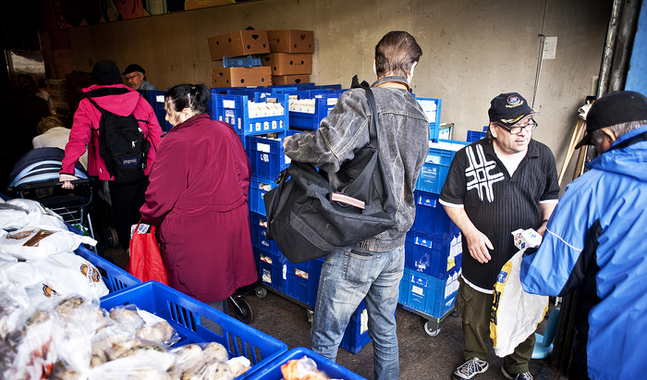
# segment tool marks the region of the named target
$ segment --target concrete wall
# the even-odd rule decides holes
[[[538,119],[540,126],[534,138],[547,144],[554,151],[559,171],[577,116],[577,109],[591,93],[593,77],[598,76],[612,0],[507,0],[267,0],[176,13],[73,29],[69,33],[74,69],[88,72],[100,58],[114,59],[121,68],[136,61],[146,69],[148,79],[162,89],[180,83],[211,83],[210,68],[222,66],[220,62],[211,62],[206,38],[251,26],[257,29],[302,29],[315,31],[315,51],[311,81],[320,84],[340,83],[346,89],[354,73],[367,80],[373,80],[372,64],[375,44],[389,30],[406,30],[413,34],[423,49],[423,56],[416,70],[412,88],[417,96],[443,99],[441,122],[454,123],[454,139],[465,140],[467,130],[479,130],[488,123],[487,112],[490,99],[502,92],[519,91],[543,114]],[[555,59],[540,61],[542,45],[540,34],[558,39]],[[538,80],[536,95],[533,90]]]

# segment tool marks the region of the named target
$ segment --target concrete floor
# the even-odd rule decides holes
[[[400,355],[401,380],[435,379],[450,379],[455,368],[463,362],[463,339],[460,318],[451,314],[441,322],[441,330],[437,336],[431,337],[424,330],[425,318],[399,307],[397,311],[398,335]],[[244,296],[253,304],[255,316],[251,326],[286,343],[289,349],[296,347],[309,347],[309,334],[310,326],[307,309],[281,295],[271,291],[263,298],[258,298],[253,291]],[[369,380],[373,380],[373,354],[372,343],[368,343],[356,355],[340,348],[337,361],[340,365]],[[567,378],[551,368],[548,360],[531,360],[530,370],[536,380],[563,380]],[[500,370],[503,360],[497,357],[491,352],[490,367],[487,372],[478,376],[478,380],[500,380],[505,379]],[[128,260],[124,250],[105,248],[101,252],[124,269]],[[543,332],[545,322],[538,327],[538,332]]]

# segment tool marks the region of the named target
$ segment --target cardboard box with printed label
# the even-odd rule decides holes
[[[312,54],[298,54],[276,53],[270,53],[262,57],[262,65],[271,67],[272,75],[279,76],[303,74],[312,74]]]
[[[314,35],[313,31],[297,30],[268,30],[267,32],[270,46],[270,51],[273,53],[314,53]]]
[[[309,74],[298,74],[296,75],[276,76],[272,76],[272,84],[275,85],[298,84],[303,83],[309,83]]]
[[[234,87],[257,86],[267,86],[272,84],[271,71],[271,67],[255,67],[251,68],[239,67],[233,67],[229,68],[212,68],[212,88],[223,87]]]
[[[208,42],[212,61],[222,60],[223,56],[232,57],[261,54],[265,54],[270,52],[269,44],[266,30],[241,30],[234,32],[208,38]]]

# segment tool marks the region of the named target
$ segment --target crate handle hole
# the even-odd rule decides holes
[[[258,40],[259,36],[258,34],[254,34],[253,33],[252,38],[256,40],[257,38]]]
[[[305,34],[301,34],[300,36],[301,40],[305,40],[306,36]]]

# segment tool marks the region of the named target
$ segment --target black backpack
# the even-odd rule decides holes
[[[118,183],[133,183],[145,177],[144,173],[147,163],[147,154],[150,148],[150,143],[139,126],[139,121],[133,115],[123,116],[117,115],[103,109],[94,101],[88,97],[88,99],[101,113],[100,125],[98,130],[99,152],[101,157],[104,161],[109,172]]]

